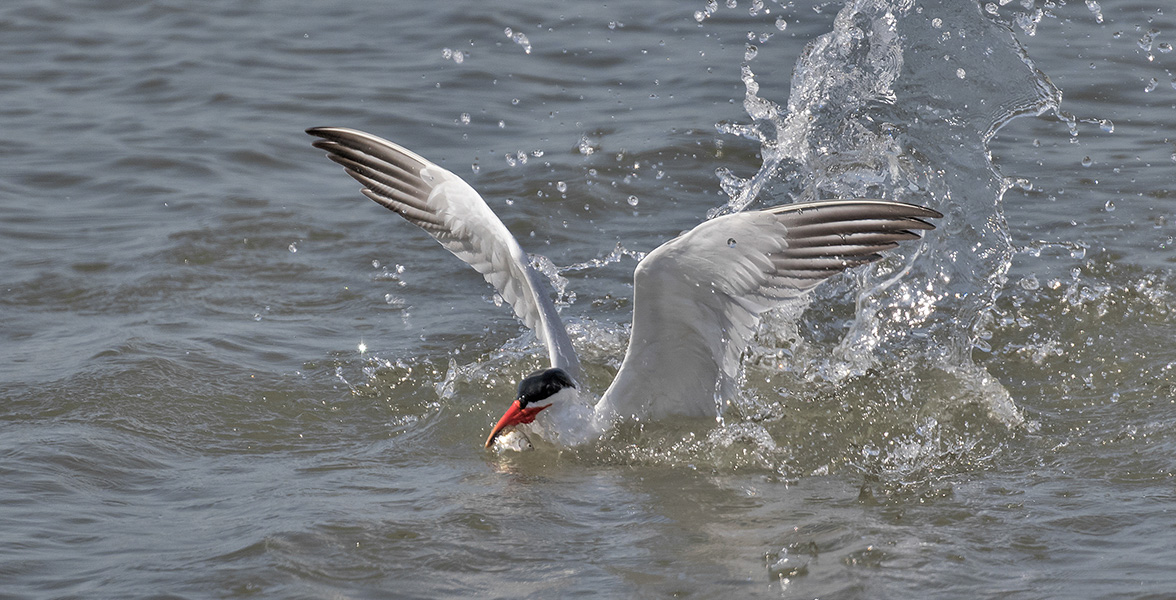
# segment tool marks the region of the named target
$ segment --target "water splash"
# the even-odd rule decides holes
[[[1015,117],[1057,111],[1062,94],[1030,60],[1009,27],[975,6],[963,7],[949,1],[859,0],[848,2],[836,17],[832,31],[813,40],[797,62],[786,107],[762,97],[752,69],[744,64],[745,105],[751,124],[721,124],[720,130],[759,143],[764,164],[746,180],[720,170],[721,184],[731,199],[710,216],[742,210],[759,198],[789,197],[798,201],[837,197],[882,198],[931,206],[946,215],[922,245],[903,248],[854,280],[856,313],[843,335],[815,341],[831,347],[829,356],[809,371],[809,378],[844,381],[881,365],[915,360],[932,365],[955,380],[967,398],[984,405],[992,418],[1014,427],[1024,421],[1005,389],[971,358],[981,318],[997,299],[1014,256],[1000,202],[1011,184],[990,164],[988,144],[997,131]],[[841,293],[835,289],[817,292],[826,296]],[[769,329],[783,320],[769,321]]]
[[[558,274],[598,268],[611,264],[619,262],[626,257],[634,259],[635,263],[639,262],[646,256],[645,252],[630,250],[624,247],[622,243],[618,242],[612,251],[604,257],[570,265],[559,269]]]
[[[951,3],[904,0],[855,0],[837,14],[832,31],[813,40],[797,62],[786,104],[762,96],[751,65],[741,66],[747,123],[725,123],[719,130],[760,145],[763,164],[747,179],[720,169],[721,184],[730,199],[710,216],[746,209],[750,204],[838,197],[878,197],[932,206],[946,215],[924,243],[901,248],[877,266],[819,288],[817,302],[831,310],[813,311],[798,322],[806,301],[770,314],[749,359],[748,373],[722,422],[705,434],[697,433],[697,423],[625,423],[582,452],[592,460],[708,465],[724,469],[762,469],[786,477],[831,473],[849,467],[887,479],[905,479],[912,473],[930,473],[962,456],[981,461],[999,446],[997,429],[1026,422],[1000,382],[972,360],[973,349],[986,349],[995,325],[991,314],[1015,254],[999,204],[1005,190],[1032,184],[1001,176],[989,162],[987,143],[1004,124],[1019,116],[1054,111],[1065,123],[1078,123],[1057,109],[1061,93],[1034,67],[1007,25],[978,8],[962,12]],[[512,384],[499,376],[537,366],[537,340],[528,333],[469,366],[450,365],[435,392],[445,401],[460,389],[506,398]],[[624,354],[625,329],[580,318],[566,324],[587,364],[603,365],[586,373],[588,389],[603,389],[611,375],[609,359]],[[604,258],[562,268],[535,254],[531,262],[552,284],[562,306],[576,301],[564,275],[641,256],[619,245]],[[539,423],[531,429],[543,440],[565,446],[575,442]],[[585,134],[574,149],[587,156],[600,145]],[[760,44],[747,60],[765,60],[767,37],[748,39]],[[527,160],[527,152],[506,155],[518,165]],[[978,414],[987,415],[987,425],[975,425]],[[1024,291],[1042,287],[1024,279]]]

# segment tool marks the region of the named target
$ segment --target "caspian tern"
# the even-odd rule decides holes
[[[546,279],[534,269],[520,245],[476,191],[455,174],[398,145],[365,132],[344,128],[309,128],[306,133],[322,138],[313,142],[363,186],[363,194],[421,228],[484,277],[547,348],[551,368],[531,374],[520,382],[517,397],[486,438],[487,449],[509,427],[534,421],[539,412],[557,403],[569,408],[557,414],[564,422],[561,431],[580,430],[568,436],[583,441],[623,418],[656,419],[672,415],[717,417],[724,400],[736,395],[741,359],[762,313],[790,299],[800,298],[826,279],[846,269],[881,259],[880,252],[919,237],[917,231],[935,229],[923,219],[943,217],[938,211],[910,204],[866,199],[808,202],[718,216],[659,246],[640,261],[634,272],[634,309],[629,345],[616,377],[593,408],[577,400],[583,375],[576,352],[549,294]]]

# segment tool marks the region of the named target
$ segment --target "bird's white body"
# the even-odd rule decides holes
[[[661,418],[672,415],[713,417],[721,413],[722,403],[736,394],[742,356],[763,312],[789,300],[799,298],[822,281],[846,268],[877,260],[878,252],[919,236],[914,231],[934,228],[921,219],[942,216],[933,210],[913,205],[875,200],[849,200],[797,204],[722,216],[704,223],[650,252],[637,266],[634,277],[634,312],[629,346],[615,378],[594,407],[582,401],[575,387],[559,391],[538,430],[562,443],[573,444],[592,438],[621,418]],[[546,346],[552,367],[563,369],[578,383],[584,380],[576,352],[547,291],[547,282],[531,265],[519,244],[475,190],[454,174],[393,143],[359,131],[341,128],[314,128],[307,132],[323,139],[314,142],[365,187],[362,193],[417,225],[485,277]]]

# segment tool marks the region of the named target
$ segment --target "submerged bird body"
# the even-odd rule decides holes
[[[672,415],[715,417],[724,402],[737,392],[741,358],[763,312],[802,296],[825,279],[848,268],[880,259],[879,253],[934,227],[922,219],[942,217],[937,211],[909,204],[863,199],[802,203],[727,215],[707,221],[653,250],[638,264],[634,276],[634,312],[629,346],[617,375],[594,408],[580,403],[577,398],[583,376],[573,345],[548,294],[545,278],[534,269],[519,244],[475,190],[454,174],[397,145],[367,133],[343,128],[312,128],[306,132],[320,138],[313,143],[363,185],[365,195],[425,230],[447,249],[483,275],[546,346],[552,368],[529,376],[521,382],[518,397],[492,430],[486,446],[510,426],[533,422],[540,411],[555,405],[548,414],[563,425],[554,429],[562,441],[576,443],[610,426],[617,418],[661,418]]]

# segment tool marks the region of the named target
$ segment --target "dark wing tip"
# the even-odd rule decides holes
[[[308,135],[322,137],[330,136],[331,132],[340,130],[342,128],[332,127],[318,126],[320,127],[311,127],[304,130]]]
[[[923,218],[910,217],[906,217],[903,222],[912,229],[919,230],[930,230],[937,229],[935,225],[927,221],[923,220]]]
[[[304,131],[309,135],[332,141],[341,141],[356,140],[374,137],[361,131],[342,127],[310,127]]]
[[[856,198],[841,200],[828,200],[782,205],[765,210],[779,215],[784,216],[795,226],[840,220],[871,219],[909,219],[913,220],[943,218],[939,211],[923,206],[907,203],[875,199]]]
[[[895,202],[885,201],[890,204],[894,205],[909,213],[904,216],[913,220],[928,219],[934,219],[943,218],[943,214],[936,210],[925,206],[902,202]]]
[[[942,213],[934,209],[927,207],[915,205],[909,205],[914,206],[919,208],[927,214],[919,216],[923,216],[925,218],[934,218],[936,219],[945,217]]]
[[[336,148],[340,145],[338,143],[327,139],[319,139],[312,142],[311,145],[316,148],[330,152],[332,148]]]

